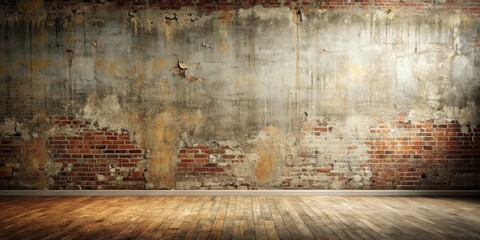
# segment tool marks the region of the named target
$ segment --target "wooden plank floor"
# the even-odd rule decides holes
[[[145,197],[0,197],[0,239],[480,239],[480,200],[476,198],[387,197],[290,196],[286,197],[276,196],[165,196]]]

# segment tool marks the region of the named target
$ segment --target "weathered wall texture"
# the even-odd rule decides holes
[[[73,1],[8,1],[1,6],[0,67],[0,188],[5,189],[480,189],[480,5],[479,1],[421,0],[393,1],[303,1],[294,1],[128,1],[112,3],[101,1],[84,3]]]

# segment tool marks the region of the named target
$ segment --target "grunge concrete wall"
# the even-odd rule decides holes
[[[0,60],[0,188],[5,189],[480,189],[480,3],[476,1],[432,0],[337,0],[295,1],[281,0],[259,1],[74,1],[5,1],[1,2]]]

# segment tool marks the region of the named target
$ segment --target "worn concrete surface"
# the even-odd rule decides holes
[[[56,126],[52,124],[52,116],[72,116],[76,119],[91,121],[95,128],[108,128],[118,132],[125,128],[143,152],[146,163],[145,189],[168,189],[229,188],[221,182],[247,178],[248,189],[263,188],[375,188],[370,181],[371,171],[359,166],[368,161],[366,142],[371,135],[370,128],[389,121],[403,111],[411,121],[458,121],[466,134],[479,124],[480,84],[480,20],[462,12],[434,11],[425,13],[408,10],[361,9],[305,10],[300,13],[288,8],[253,8],[202,14],[190,8],[173,11],[148,9],[131,11],[97,8],[87,5],[73,9],[44,12],[41,1],[21,7],[26,14],[6,13],[1,16],[0,61],[0,134],[6,138],[17,135],[28,141],[43,141],[48,137],[55,136]],[[179,151],[189,146],[218,144],[236,154],[244,154],[248,157],[245,163],[232,164],[226,175],[180,175],[176,173]],[[324,166],[335,174],[311,175],[310,186],[307,178],[293,178],[302,168],[314,165],[317,174]],[[22,187],[21,175],[35,170],[36,159],[29,158],[10,183]],[[48,187],[48,178],[56,168],[50,156],[37,161],[48,164],[49,171],[34,188]],[[333,127],[321,133],[325,138],[314,138],[303,130],[310,127]],[[478,181],[469,182],[466,187],[478,188]],[[462,182],[462,177],[456,174],[452,182]],[[47,148],[41,151],[47,156],[54,150]],[[478,168],[469,174],[478,176]]]

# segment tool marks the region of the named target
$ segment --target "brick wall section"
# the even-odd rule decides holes
[[[41,102],[35,99],[27,97],[22,98],[20,97],[13,97],[8,98],[0,98],[0,115],[6,118],[10,117],[18,119],[30,119],[38,110],[42,106]]]
[[[45,180],[40,168],[41,164],[37,166],[32,165],[33,159],[36,159],[40,161],[45,158],[45,147],[34,140],[26,140],[21,136],[5,136],[0,139],[0,189],[35,189],[37,184],[42,184],[42,180]]]
[[[351,134],[344,134],[341,130],[343,128],[335,123],[327,122],[322,117],[310,117],[304,123],[301,130],[300,150],[298,155],[287,161],[283,171],[281,188],[288,189],[344,189],[369,188],[369,174],[362,169],[362,164],[366,163],[368,159],[366,152],[367,148],[363,139]]]
[[[105,128],[101,129],[92,128],[90,122],[77,120],[71,117],[54,117],[54,125],[61,128],[70,128],[74,133],[64,134],[60,134],[50,137],[46,143],[47,148],[51,149],[54,158],[54,162],[62,164],[62,168],[57,175],[51,176],[54,181],[52,189],[145,189],[145,180],[144,173],[138,165],[142,158],[142,150],[138,148],[127,131],[116,132]]]
[[[478,188],[480,184],[480,127],[463,134],[460,125],[456,122],[440,121],[408,121],[403,114],[386,124],[381,124],[370,130],[375,137],[368,141],[369,148],[368,152],[370,161],[362,166],[368,168],[372,171],[372,184],[375,189],[392,189],[396,188],[409,189],[447,189]]]
[[[468,13],[476,16],[480,16],[480,2],[476,0],[150,0],[146,1],[134,0],[124,0],[120,1],[114,0],[98,0],[94,1],[76,0],[45,0],[45,5],[47,10],[53,10],[65,8],[74,8],[83,6],[87,4],[117,8],[130,9],[142,9],[153,8],[165,10],[176,10],[185,7],[192,7],[201,12],[232,10],[243,8],[248,8],[260,5],[264,7],[288,7],[294,9],[302,8],[305,9],[325,9],[348,8],[367,8],[371,7],[378,8],[396,8],[418,10],[429,10],[433,9],[442,10],[462,10]],[[7,9],[17,9],[17,4],[13,1],[0,4]]]
[[[178,156],[178,161],[176,171],[177,189],[254,189],[255,185],[252,179],[252,174],[244,171],[237,171],[235,174],[235,168],[243,168],[252,161],[246,158],[248,155],[244,154],[237,150],[233,150],[227,146],[220,146],[216,144],[212,144],[211,146],[203,145],[188,146],[180,150]]]
[[[209,174],[224,173],[228,162],[238,161],[238,156],[232,155],[226,155],[224,149],[212,149],[208,146],[202,145],[198,145],[193,147],[187,147],[181,150],[178,156],[180,162],[177,165],[177,173],[182,174]]]
[[[7,188],[7,186],[13,184],[13,179],[14,181],[13,175],[14,169],[20,161],[20,149],[22,145],[23,139],[16,137],[9,138],[5,137],[0,140],[0,169],[2,169],[0,176],[0,184],[2,188]]]

